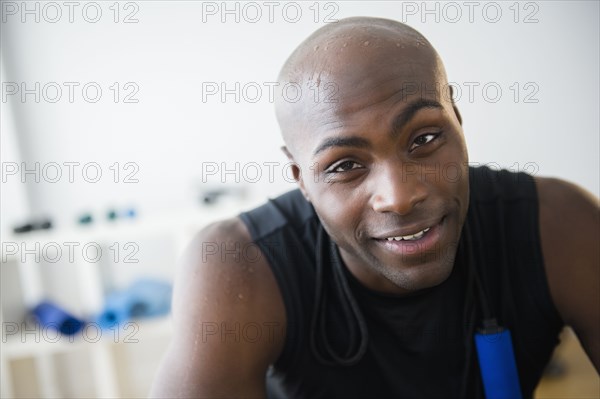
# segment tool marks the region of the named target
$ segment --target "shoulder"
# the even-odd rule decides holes
[[[248,256],[245,248],[253,242],[244,224],[238,217],[209,225],[196,234],[186,249],[178,264],[174,286],[172,307],[173,337],[154,384],[151,396],[170,397],[264,397],[265,374],[269,366],[275,362],[281,353],[285,337],[286,314],[277,284],[264,256]]]
[[[600,216],[598,199],[591,194],[575,184],[556,178],[535,177],[535,182],[538,193],[540,233],[542,242],[544,257],[550,267],[559,261],[583,261],[588,264],[593,260],[598,260],[598,253],[597,246],[599,238],[599,228]],[[567,269],[568,265],[563,265],[560,269],[564,273]],[[550,270],[555,273],[558,270]]]
[[[540,203],[542,205],[553,207],[566,207],[571,210],[574,201],[577,204],[586,206],[587,211],[593,211],[598,217],[598,199],[592,194],[575,184],[558,178],[544,177],[535,177],[534,179],[538,192]],[[577,209],[572,209],[576,212],[581,211]]]
[[[279,289],[267,260],[254,243],[246,226],[237,216],[236,217],[214,223],[204,228],[195,235],[186,249],[179,263],[174,290],[174,313],[179,309],[185,309],[186,314],[190,308],[209,309],[218,316],[226,314],[239,314],[239,319],[255,320],[267,317],[284,325],[285,314]],[[194,302],[187,302],[193,298]]]
[[[600,239],[600,216],[598,199],[577,185],[560,179],[535,177],[539,201],[539,223],[541,244],[547,278],[552,298],[563,320],[574,329],[596,367],[600,367],[600,253],[598,246]]]

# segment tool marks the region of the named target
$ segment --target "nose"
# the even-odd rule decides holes
[[[421,178],[420,168],[416,165],[412,164],[391,163],[381,167],[376,177],[373,181],[371,200],[370,199],[372,209],[377,212],[391,212],[401,215],[407,215],[420,203],[426,199],[428,194],[426,185]]]

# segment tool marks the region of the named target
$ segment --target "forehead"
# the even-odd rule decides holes
[[[325,134],[335,131],[343,130],[348,124],[367,123],[371,120],[381,120],[382,114],[420,98],[435,100],[441,103],[449,102],[450,98],[447,92],[447,84],[443,67],[434,51],[423,44],[417,45],[409,45],[398,42],[370,42],[352,46],[344,42],[323,51],[336,51],[340,52],[304,75],[304,87],[313,91],[296,108],[296,115],[303,120],[297,124],[297,136],[301,137],[304,148],[309,148]]]

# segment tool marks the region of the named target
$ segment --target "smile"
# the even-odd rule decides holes
[[[438,248],[444,236],[445,216],[441,220],[430,226],[410,234],[399,235],[381,236],[373,240],[386,252],[392,254],[413,257],[417,257],[434,250]]]
[[[417,240],[423,237],[431,228],[429,227],[416,233],[412,235],[399,236],[393,237],[389,237],[388,236],[387,241],[402,241],[400,240],[412,241]]]

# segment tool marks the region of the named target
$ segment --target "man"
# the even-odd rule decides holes
[[[394,21],[372,18],[349,18],[319,29],[296,49],[281,70],[280,83],[293,82],[309,93],[297,102],[278,100],[277,115],[299,188],[239,217],[211,225],[199,233],[189,247],[176,280],[173,313],[176,334],[153,387],[152,397],[264,397],[267,393],[264,375],[279,383],[270,394],[294,397],[473,397],[484,395],[473,337],[483,320],[492,318],[511,331],[520,389],[524,397],[531,397],[565,323],[573,327],[597,370],[600,366],[599,219],[597,199],[569,182],[481,168],[469,168],[460,115],[452,100],[442,62],[428,41],[413,29]],[[215,256],[203,253],[206,243],[217,244],[221,252]]]

